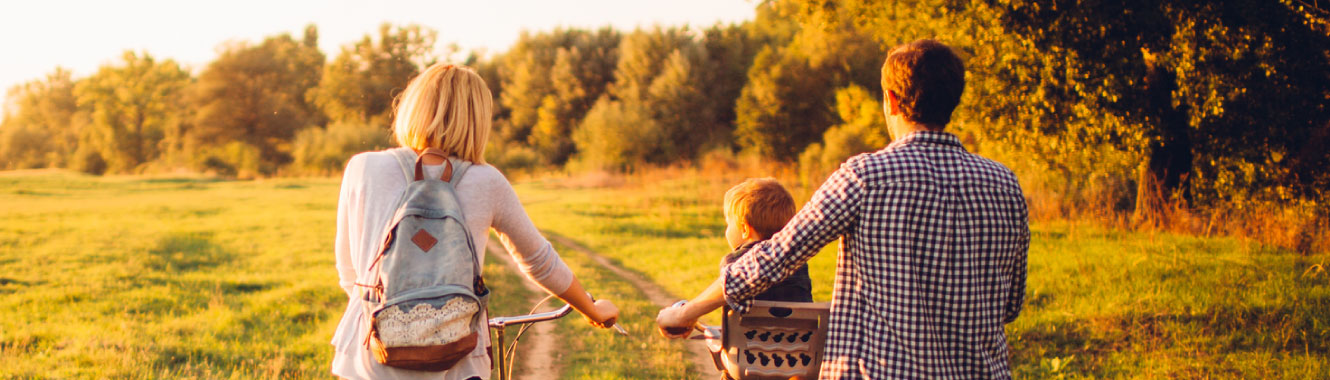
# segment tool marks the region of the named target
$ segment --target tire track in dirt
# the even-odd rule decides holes
[[[615,265],[607,258],[591,250],[572,239],[545,231],[541,232],[550,240],[580,253],[590,258],[595,262],[630,283],[645,295],[649,301],[661,307],[666,307],[679,300],[661,287],[643,276]],[[681,340],[690,354],[693,365],[700,378],[716,372],[713,361],[704,341],[700,340],[685,339]]]
[[[521,345],[514,359],[522,363],[520,369],[514,369],[516,379],[525,380],[541,380],[558,378],[562,369],[559,361],[555,354],[556,338],[554,331],[556,323],[535,323],[522,337],[526,343]],[[517,264],[500,243],[492,239],[487,239],[486,252],[492,257],[499,260],[514,273],[521,273]],[[545,290],[528,280],[523,275],[521,283],[534,294],[526,303],[533,306],[548,294]],[[515,336],[517,328],[510,329],[509,339]],[[550,306],[542,306],[541,312],[553,310]]]

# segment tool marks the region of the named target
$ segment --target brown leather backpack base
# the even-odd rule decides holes
[[[413,347],[384,347],[378,336],[377,331],[373,331],[371,335],[370,350],[373,354],[377,362],[393,367],[421,371],[431,371],[435,372],[447,370],[471,353],[476,347],[478,343],[478,334],[472,333],[455,342],[442,345],[421,346]]]

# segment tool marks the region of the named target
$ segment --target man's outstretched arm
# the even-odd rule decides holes
[[[728,303],[731,308],[741,312],[747,311],[756,295],[789,276],[828,243],[843,234],[853,224],[863,187],[853,168],[855,159],[851,159],[833,174],[781,231],[768,240],[756,245],[745,255],[722,269],[721,276],[699,295],[682,306],[665,308],[658,315],[657,321],[663,335],[674,337],[684,337],[689,333],[673,334],[666,333],[664,328],[691,328],[700,317]]]
[[[864,190],[864,186],[856,171],[864,156],[858,156],[841,165],[827,180],[785,227],[768,240],[755,245],[747,254],[722,269],[723,293],[727,304],[736,311],[746,312],[751,305],[752,298],[791,275],[828,243],[849,231],[856,220]]]

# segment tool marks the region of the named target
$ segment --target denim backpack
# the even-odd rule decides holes
[[[485,309],[488,291],[482,281],[477,248],[467,229],[454,188],[470,166],[469,162],[449,158],[439,149],[427,149],[418,157],[408,148],[398,148],[387,151],[398,160],[408,180],[408,184],[394,215],[385,228],[382,246],[369,267],[372,283],[362,285],[368,332],[365,344],[378,363],[399,368],[427,371],[446,371],[475,349],[479,341],[478,320]],[[425,178],[421,164],[426,154],[445,158],[445,169],[441,178]]]

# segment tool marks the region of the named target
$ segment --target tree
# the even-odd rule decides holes
[[[176,112],[180,109],[180,93],[190,82],[190,75],[172,60],[157,61],[148,54],[128,51],[123,54],[121,65],[104,65],[93,75],[79,82],[75,90],[79,106],[90,111],[90,126],[80,149],[90,149],[83,154],[101,156],[90,160],[104,160],[108,170],[116,172],[129,172],[158,157],[161,151],[159,144],[167,132],[180,122]]]
[[[873,1],[800,1],[810,24],[849,15],[862,30],[873,31],[886,46],[934,35],[959,48],[966,57],[971,80],[958,118],[959,130],[975,135],[983,146],[1024,149],[1051,171],[1064,173],[1072,187],[1088,171],[1107,165],[1126,172],[1138,167],[1137,216],[1152,219],[1162,201],[1172,199],[1205,203],[1236,201],[1251,197],[1281,198],[1310,196],[1330,182],[1322,168],[1330,161],[1324,149],[1308,147],[1325,141],[1330,101],[1330,33],[1326,33],[1324,11],[1304,3],[1285,1],[1164,2],[990,1],[917,1],[909,12]]]
[[[788,34],[785,41],[775,41],[757,55],[748,70],[748,79],[736,105],[736,136],[741,147],[754,151],[768,158],[788,162],[794,161],[807,145],[817,140],[835,120],[832,112],[835,88],[851,85],[875,89],[880,88],[878,70],[882,57],[880,45],[868,34],[861,32],[847,19],[832,18],[805,25]],[[786,1],[768,2],[766,13],[789,16],[798,12],[796,4]]]
[[[436,31],[416,25],[395,28],[386,23],[380,26],[378,40],[374,40],[370,35],[351,45],[343,47],[337,57],[325,67],[317,88],[307,94],[308,100],[315,104],[333,121],[386,125],[391,117],[393,100],[419,71],[435,62],[434,47],[437,36]]]
[[[695,43],[690,31],[685,28],[665,28],[657,27],[651,30],[638,29],[624,37],[619,48],[619,58],[614,71],[614,83],[610,94],[617,99],[646,99],[651,84],[661,72],[670,55],[680,49],[691,49]]]
[[[832,85],[802,59],[778,48],[767,47],[757,55],[748,72],[748,80],[736,104],[736,136],[740,146],[767,158],[792,163],[807,145],[817,140],[834,121],[827,101]]]
[[[611,74],[617,58],[621,35],[613,29],[603,28],[595,31],[562,29],[536,34],[524,33],[510,50],[498,59],[503,90],[498,99],[502,109],[498,112],[507,116],[496,125],[505,125],[498,133],[500,140],[532,145],[547,164],[563,164],[576,148],[572,141],[572,131],[606,89],[612,79]]]
[[[687,28],[657,28],[649,30],[638,29],[624,37],[618,49],[619,58],[614,71],[614,83],[587,116],[580,128],[628,136],[613,140],[626,144],[647,144],[643,146],[615,146],[603,143],[605,138],[590,138],[584,130],[578,132],[577,148],[588,160],[602,163],[613,168],[628,168],[640,163],[665,163],[691,159],[708,146],[717,145],[720,128],[716,126],[715,102],[708,98],[701,83],[705,78],[699,68],[707,62],[705,49]],[[639,162],[620,162],[624,159],[643,160]]]
[[[833,171],[849,158],[857,154],[879,150],[890,142],[879,96],[858,85],[851,85],[835,91],[836,109],[840,123],[828,129],[823,135],[820,143],[811,144],[799,157],[802,179],[806,185],[815,186],[820,183]]]
[[[734,147],[732,136],[736,117],[735,110],[736,102],[746,82],[746,74],[756,54],[769,43],[756,29],[754,25],[765,22],[762,9],[768,8],[765,4],[759,6],[759,21],[751,21],[738,25],[715,25],[705,30],[702,42],[706,59],[697,74],[700,78],[698,83],[707,101],[704,105],[714,118],[713,125],[717,130],[712,132],[716,141],[730,142],[724,145]]]
[[[324,128],[308,128],[300,130],[294,138],[292,155],[294,159],[291,165],[299,172],[313,174],[327,174],[340,172],[345,166],[350,157],[361,152],[388,148],[395,145],[393,135],[383,128],[373,126],[344,123],[334,123]]]
[[[617,170],[631,169],[643,163],[650,162],[657,153],[656,148],[664,138],[664,134],[659,124],[648,116],[648,112],[640,107],[639,103],[612,101],[607,98],[601,98],[593,107],[574,134],[574,139],[579,149],[579,155],[582,161],[594,167]]]
[[[269,168],[290,162],[290,143],[299,129],[320,124],[323,120],[318,110],[306,101],[305,94],[317,86],[325,57],[317,48],[317,30],[310,25],[302,42],[286,34],[266,38],[261,44],[251,46],[243,43],[228,46],[201,74],[193,92],[196,114],[190,135],[198,146],[219,146],[232,142],[242,142],[258,149],[262,160]]]
[[[884,49],[923,38],[937,39],[955,48],[965,63],[967,73],[965,93],[946,130],[959,135],[970,149],[1003,162],[1023,174],[1038,173],[1024,178],[1038,188],[1046,188],[1070,204],[1084,201],[1085,189],[1102,188],[1103,183],[1128,182],[1144,148],[1144,135],[1121,115],[1070,93],[1070,88],[1091,88],[1106,80],[1119,79],[1105,70],[1061,65],[1069,57],[1059,52],[1042,51],[1025,37],[1002,24],[1003,12],[985,1],[920,0],[889,6],[877,1],[832,1],[801,1],[800,22],[808,27],[819,27],[851,21],[862,33],[873,35]],[[1070,80],[1069,69],[1104,74],[1097,80],[1077,82]],[[879,84],[874,84],[866,88],[879,89]]]
[[[644,110],[660,126],[664,139],[657,144],[658,156],[653,161],[667,163],[672,161],[693,159],[701,152],[719,142],[724,132],[716,122],[715,112],[717,99],[708,99],[701,85],[701,72],[696,68],[705,60],[700,56],[705,53],[697,45],[674,50],[665,61],[660,73],[653,79],[644,99]]]
[[[1099,106],[1126,119],[1131,128],[1139,128],[1144,138],[1137,196],[1137,216],[1145,218],[1155,217],[1163,199],[1210,201],[1239,200],[1251,196],[1283,197],[1309,195],[1330,181],[1322,168],[1330,159],[1322,147],[1308,149],[1330,122],[1330,60],[1330,36],[1293,3],[1260,1],[1116,3],[1076,4],[1060,1],[1037,8],[1025,3],[1001,2],[994,5],[1001,12],[1003,24],[1043,50],[1060,52],[1068,58],[1051,65],[1068,73],[1062,93],[1080,103]]]
[[[510,63],[500,72],[504,79],[502,97],[499,102],[508,112],[507,124],[508,128],[500,131],[499,136],[505,140],[526,142],[534,126],[538,120],[538,112],[545,98],[552,92],[547,73],[542,71],[541,67],[550,67],[540,64],[535,52],[524,52],[515,48],[522,45],[521,39],[513,50],[508,53]]]
[[[36,80],[15,86],[8,91],[7,98],[10,103],[5,108],[4,122],[0,127],[0,168],[7,169],[69,166],[72,154],[76,150],[81,126],[77,99],[74,93],[75,83],[69,70],[57,68],[41,80]]]
[[[544,96],[537,111],[537,119],[527,140],[534,149],[551,164],[563,164],[574,151],[574,146],[571,134],[579,118],[588,110],[590,106],[586,87],[578,76],[576,65],[581,61],[579,49],[559,48],[556,53],[555,65],[550,69],[549,77],[552,93]]]

